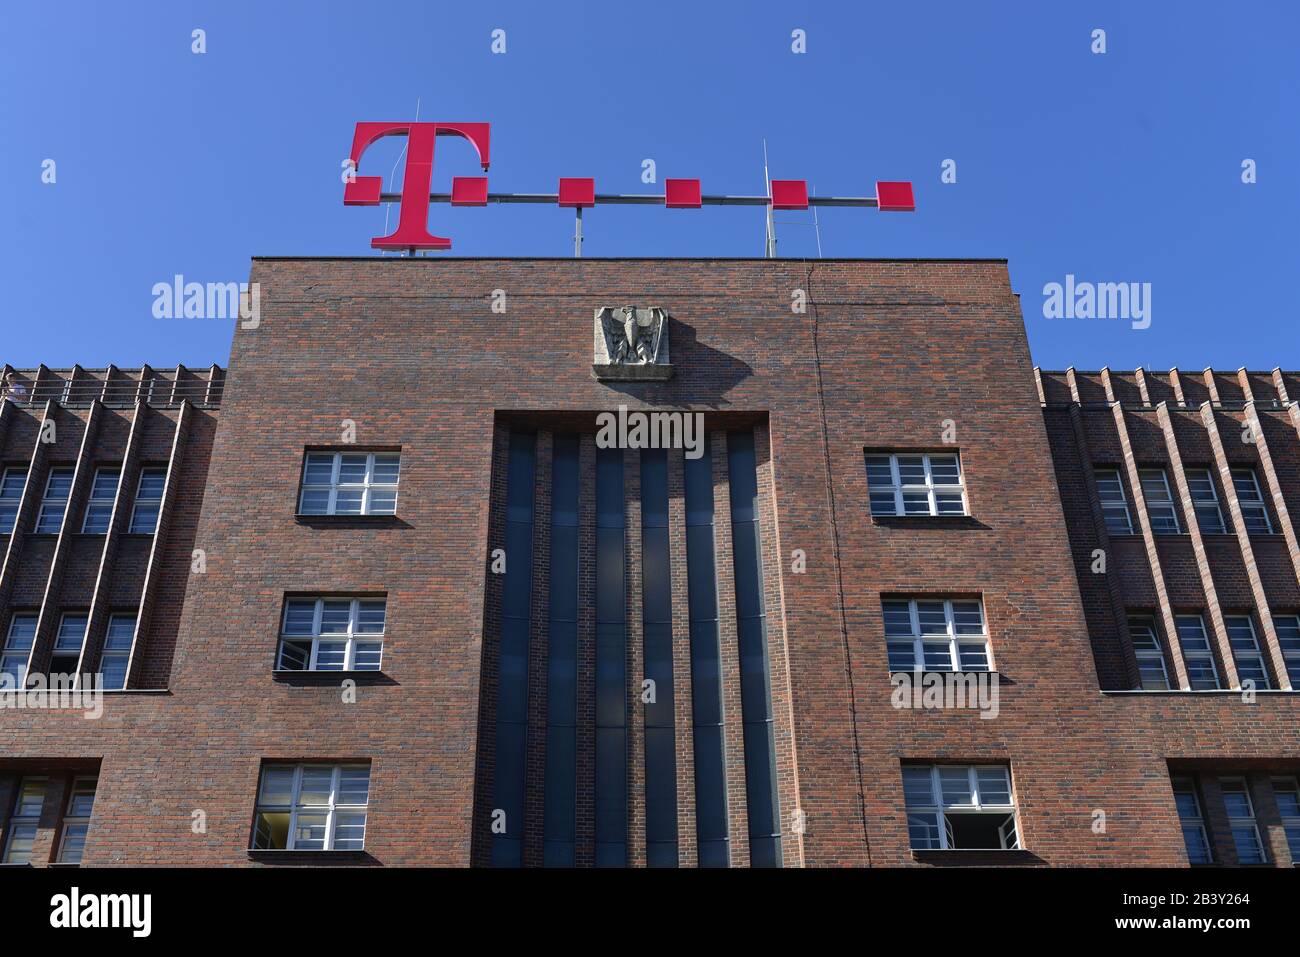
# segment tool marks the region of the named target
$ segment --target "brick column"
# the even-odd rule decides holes
[[[1265,480],[1265,485],[1272,500],[1280,529],[1286,543],[1294,572],[1300,583],[1300,544],[1283,493],[1281,480],[1278,475],[1255,402],[1252,400],[1247,403],[1245,413],[1251,427]]]
[[[627,742],[626,764],[628,793],[628,833],[627,858],[629,867],[646,867],[645,720],[641,694],[644,677],[643,562],[642,535],[640,454],[637,449],[624,449],[626,642]]]
[[[533,570],[531,586],[528,664],[528,689],[522,862],[525,867],[541,867],[543,863],[543,846],[547,718],[551,516],[553,432],[539,429],[536,445],[533,532]]]
[[[1213,862],[1220,865],[1237,865],[1239,861],[1233,840],[1217,775],[1202,774],[1198,776],[1200,786],[1204,818],[1212,850]]]
[[[1267,773],[1253,773],[1246,776],[1255,810],[1257,824],[1269,861],[1277,867],[1289,867],[1294,864],[1277,805],[1271,778]]]
[[[595,467],[596,450],[594,434],[585,433],[580,437],[579,456],[579,586],[577,648],[577,709],[575,862],[578,867],[593,867],[595,860],[595,610]]]
[[[685,515],[684,450],[669,450],[667,454],[669,511],[669,558],[670,562],[673,640],[674,728],[677,790],[678,860],[680,867],[698,867],[698,847],[695,805],[693,710]]]

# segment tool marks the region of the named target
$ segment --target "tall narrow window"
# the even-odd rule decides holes
[[[121,690],[125,687],[130,656],[136,625],[136,616],[132,614],[112,614],[109,619],[101,659],[100,668],[102,687],[106,690]]]
[[[156,532],[166,482],[167,468],[143,468],[140,473],[131,519],[128,527],[131,534],[152,534]]]
[[[740,661],[741,702],[751,866],[782,867],[781,822],[777,784],[767,620],[765,612],[763,562],[760,529],[755,444],[753,430],[728,432],[729,477],[738,642]]]
[[[1175,778],[1172,783],[1175,799],[1188,858],[1190,864],[1207,864],[1212,862],[1211,848],[1195,783],[1191,778]]]
[[[78,776],[73,780],[69,793],[67,805],[62,825],[62,831],[58,856],[58,862],[66,864],[81,864],[96,791],[97,781],[94,776]]]
[[[1177,508],[1173,499],[1165,470],[1161,469],[1142,469],[1140,473],[1142,489],[1152,530],[1156,534],[1180,534],[1181,530]]]
[[[887,599],[882,601],[890,671],[988,671],[990,667],[988,640],[980,599]]]
[[[1145,690],[1166,690],[1170,688],[1164,653],[1153,617],[1144,615],[1129,615],[1128,624],[1140,675],[1141,687]]]
[[[1274,778],[1272,783],[1279,816],[1287,842],[1293,866],[1300,866],[1300,785],[1295,777]]]
[[[719,618],[716,572],[712,452],[707,435],[701,458],[684,460],[686,523],[687,578],[690,629],[693,749],[694,753],[696,818],[699,861],[702,867],[728,867],[730,858],[726,793]]]
[[[959,453],[891,454],[866,454],[869,499],[872,516],[910,516],[965,515],[967,510]]]
[[[35,525],[35,534],[56,534],[61,530],[72,484],[73,468],[54,468],[49,471],[44,494]]]
[[[626,753],[627,683],[626,679],[625,522],[623,449],[598,447],[596,458],[596,739],[595,768],[595,845],[597,867],[626,867],[627,851],[627,757]]]
[[[1111,534],[1131,534],[1133,530],[1131,516],[1125,495],[1123,483],[1119,471],[1112,468],[1096,469],[1096,485],[1106,527]]]
[[[526,734],[528,703],[528,659],[532,590],[536,434],[531,432],[511,431],[509,439],[506,500],[506,569],[503,582],[496,725],[493,809],[503,812],[504,831],[491,834],[491,864],[500,867],[522,866]]]
[[[296,765],[265,765],[262,770],[257,800],[256,817],[252,846],[254,850],[358,851],[363,849],[368,809],[370,765],[346,765],[300,764]]]
[[[298,513],[304,515],[395,515],[400,467],[400,453],[350,452],[307,452],[304,460]]]
[[[88,623],[88,615],[84,613],[66,613],[61,617],[51,657],[49,672],[51,676],[75,675],[82,651]]]
[[[1273,615],[1275,628],[1293,690],[1300,691],[1300,615],[1292,613],[1282,613],[1274,611]]]
[[[910,846],[916,850],[1019,849],[1019,842],[1009,772],[1005,766],[919,765],[904,764],[902,773]]]
[[[1271,685],[1253,624],[1251,615],[1227,615],[1224,619],[1237,668],[1239,682],[1250,680],[1254,682],[1256,688],[1269,689]]]
[[[545,761],[543,832],[543,862],[545,866],[573,867],[575,863],[576,816],[577,681],[577,629],[579,598],[579,488],[580,439],[575,433],[555,435],[552,466],[549,623],[547,644],[547,731]]]
[[[1261,864],[1267,861],[1257,825],[1249,788],[1244,778],[1223,778],[1220,782],[1224,805],[1239,864]]]
[[[27,472],[25,468],[5,468],[0,479],[0,534],[11,534],[14,528],[18,510],[26,484]]]
[[[1204,468],[1193,468],[1186,471],[1186,476],[1200,532],[1209,534],[1224,533],[1226,528],[1211,470]]]
[[[378,671],[381,666],[386,617],[386,598],[297,598],[285,601],[277,668],[285,670],[334,671]]]
[[[665,449],[641,451],[642,585],[644,678],[652,683],[649,687],[650,700],[644,702],[646,824],[647,862],[649,866],[677,867],[678,847],[672,613],[672,580],[669,549],[668,496],[668,461]]]
[[[82,530],[86,534],[104,534],[108,532],[121,471],[116,468],[97,468],[93,479]]]
[[[1273,530],[1268,512],[1255,470],[1250,467],[1231,468],[1231,475],[1241,511],[1246,531],[1251,534],[1271,534]]]
[[[46,795],[48,781],[45,777],[29,776],[21,779],[18,787],[14,805],[5,832],[3,864],[31,864],[35,842]]]
[[[37,615],[30,613],[15,613],[11,617],[3,648],[0,652],[0,687],[20,688],[24,687],[28,664],[35,636]]]
[[[1220,688],[1220,683],[1212,651],[1208,639],[1203,618],[1199,613],[1176,616],[1176,625],[1190,684],[1193,690],[1206,690]]]

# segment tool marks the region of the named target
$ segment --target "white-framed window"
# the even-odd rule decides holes
[[[1274,778],[1272,782],[1276,804],[1292,860],[1293,866],[1300,866],[1300,784],[1295,776]]]
[[[866,464],[871,515],[878,516],[927,516],[964,515],[968,514],[959,452],[940,453],[896,453],[866,454]]]
[[[33,613],[14,613],[11,617],[3,646],[0,650],[0,686],[16,689],[25,687],[27,668],[36,633],[37,615]]]
[[[1227,529],[1211,471],[1206,468],[1191,468],[1186,471],[1186,477],[1199,529],[1202,533],[1211,534],[1225,533]]]
[[[1224,805],[1239,864],[1264,864],[1267,860],[1257,825],[1249,788],[1244,778],[1222,778],[1220,784]]]
[[[307,452],[304,459],[299,504],[299,515],[395,515],[400,471],[400,453],[394,452]]]
[[[19,467],[8,467],[3,470],[3,475],[0,479],[0,534],[9,534],[13,531],[27,478],[27,469]]]
[[[61,863],[70,864],[80,864],[83,856],[86,837],[92,812],[97,784],[97,779],[93,776],[77,776],[72,783],[62,826],[62,832],[57,860]]]
[[[1273,614],[1275,628],[1293,690],[1300,691],[1300,614],[1275,612]]]
[[[1224,620],[1237,669],[1239,682],[1253,680],[1256,688],[1265,689],[1272,688],[1253,624],[1253,618],[1249,615],[1225,615]]]
[[[39,509],[34,531],[38,534],[56,534],[61,530],[68,503],[73,477],[73,468],[60,467],[51,469],[47,477],[44,495]]]
[[[1170,688],[1165,656],[1153,616],[1147,615],[1129,615],[1128,626],[1138,665],[1142,690],[1166,690]]]
[[[386,598],[292,598],[285,601],[277,663],[278,670],[376,671],[380,669],[386,618]]]
[[[136,627],[136,615],[116,613],[110,615],[101,657],[100,671],[103,690],[122,690],[125,686],[130,654]]]
[[[1139,474],[1148,515],[1154,534],[1181,534],[1181,526],[1178,516],[1178,511],[1171,492],[1165,469],[1141,469]]]
[[[889,598],[881,601],[890,671],[989,671],[991,666],[988,635],[980,599]]]
[[[1250,467],[1234,467],[1230,471],[1244,523],[1247,532],[1253,534],[1271,534],[1273,530],[1265,502],[1255,470]]]
[[[1123,482],[1118,470],[1113,468],[1096,469],[1095,478],[1099,498],[1107,531],[1112,534],[1132,534],[1133,528],[1131,515],[1125,494]]]
[[[1175,778],[1172,783],[1175,800],[1187,853],[1190,864],[1208,864],[1213,861],[1211,848],[1195,783],[1191,778]]]
[[[128,532],[132,534],[152,534],[156,531],[161,509],[167,474],[166,467],[148,467],[141,469]]]
[[[93,478],[90,494],[83,523],[82,532],[86,534],[104,534],[108,532],[120,476],[120,468],[97,468]]]
[[[1004,766],[922,765],[904,764],[902,770],[910,846],[916,850],[1019,849],[1019,842],[1009,770]]]
[[[363,849],[368,806],[370,766],[366,764],[273,764],[262,767],[257,801],[256,816],[252,847],[257,850],[354,851]]]
[[[27,776],[20,780],[12,812],[6,828],[2,861],[7,864],[27,864],[31,862],[33,850],[48,785],[48,778],[41,776]]]
[[[81,612],[75,613],[64,613],[61,617],[51,656],[49,672],[52,675],[75,675],[80,658],[88,625],[88,614]]]
[[[1192,690],[1218,689],[1220,685],[1217,669],[1205,626],[1203,617],[1199,614],[1182,614],[1175,617],[1181,649]]]

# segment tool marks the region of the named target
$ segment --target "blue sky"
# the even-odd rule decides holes
[[[806,178],[822,194],[871,195],[876,179],[912,179],[919,207],[915,215],[833,208],[820,214],[823,254],[838,257],[1006,257],[1023,304],[1034,360],[1044,367],[1300,367],[1296,285],[1300,199],[1294,170],[1300,150],[1300,8],[1297,4],[1097,3],[568,3],[64,3],[8,1],[0,41],[0,169],[6,185],[0,219],[0,278],[7,293],[0,360],[17,366],[225,364],[232,322],[153,319],[151,286],[178,273],[203,283],[247,279],[250,255],[366,255],[383,225],[383,208],[344,208],[339,173],[357,120],[385,120],[424,119],[492,122],[493,191],[550,192],[559,176],[596,176],[599,191],[642,193],[641,160],[653,157],[660,176],[702,177],[706,193],[761,193],[764,136],[775,178]],[[606,206],[586,217],[586,256],[761,256],[762,211],[750,209],[671,210]],[[571,254],[572,214],[546,205],[456,210],[433,206],[432,232],[453,237],[453,255],[567,255]],[[1151,324],[1042,317],[1043,286],[1069,274],[1083,282],[1151,282]],[[477,170],[467,143],[441,141],[434,189]],[[812,229],[788,224],[779,229],[782,256],[815,256]],[[389,172],[401,146],[391,138],[367,152],[360,172]],[[1258,183],[1241,183],[1241,162],[1256,160]],[[940,183],[943,160],[957,161],[957,183]],[[193,29],[206,30],[207,53],[191,53]],[[506,54],[491,53],[491,32],[506,30]],[[1093,29],[1106,30],[1106,54],[1091,53]],[[791,52],[793,29],[806,30],[807,53]],[[57,182],[41,183],[41,162],[56,160]]]

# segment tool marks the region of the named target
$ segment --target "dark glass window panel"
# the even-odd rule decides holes
[[[555,436],[553,448],[551,521],[553,525],[577,527],[578,523],[579,455],[579,436],[575,434],[561,434]]]
[[[643,529],[642,550],[643,619],[647,622],[671,622],[671,581],[668,528],[648,527]]]
[[[701,840],[698,849],[699,867],[704,868],[725,868],[729,866],[729,843],[725,840],[717,840],[707,841]]]
[[[697,726],[693,730],[693,742],[697,759],[695,770],[697,831],[701,847],[709,840],[722,841],[725,845],[728,837],[724,764],[723,759],[723,728],[719,725]]]
[[[689,615],[691,621],[717,619],[719,614],[716,585],[714,528],[711,524],[688,527],[686,531],[688,564],[687,573]]]
[[[622,449],[596,449],[596,514],[598,526],[622,528],[625,524],[625,513],[623,483],[623,453]]]
[[[757,524],[753,522],[736,523],[733,544],[734,563],[737,570],[745,569],[747,574],[737,574],[735,585],[737,617],[741,619],[755,618],[764,614],[761,575],[749,573],[759,569],[761,560]]]
[[[757,481],[755,449],[753,431],[729,431],[727,443],[729,464],[729,491],[732,523],[757,521]]]
[[[691,622],[692,705],[693,723],[697,725],[722,724],[718,621]]]
[[[686,526],[701,525],[711,525],[714,520],[714,507],[712,465],[710,446],[706,436],[703,455],[698,459],[684,458],[684,479],[686,503]]]
[[[643,450],[640,456],[641,468],[642,526],[668,528],[668,488],[667,455],[666,450]]]
[[[596,842],[596,858],[595,863],[597,868],[621,868],[626,867],[627,850],[625,842],[616,843],[604,842]]]
[[[575,847],[574,843],[555,840],[545,840],[543,848],[543,867],[574,867],[576,862]]]
[[[576,727],[576,690],[577,684],[576,661],[576,622],[551,622],[548,658],[548,725]]]
[[[626,727],[627,704],[625,578],[624,494],[623,454],[621,449],[596,449],[596,630],[595,829],[597,866],[626,866],[627,818],[627,780]]]
[[[512,432],[510,436],[507,476],[507,520],[532,524],[533,516],[533,495],[535,464],[535,434],[523,432]]]
[[[550,587],[548,647],[547,726],[544,784],[543,834],[543,866],[574,866],[575,859],[576,798],[577,634],[579,554],[578,524],[579,504],[579,436],[564,434],[555,436],[552,467]]]
[[[544,834],[547,842],[558,841],[572,845],[575,838],[576,786],[576,743],[573,729],[568,727],[553,727],[548,730],[547,738],[544,822]]]
[[[621,623],[625,621],[625,598],[624,585],[625,571],[624,532],[622,528],[596,528],[596,622]]]
[[[674,723],[674,696],[672,659],[672,632],[670,623],[655,623],[647,622],[644,626],[644,661],[645,677],[654,681],[655,701],[644,705],[644,719],[647,727],[672,728]]]
[[[551,531],[550,596],[549,614],[552,621],[577,621],[578,585],[578,531],[576,527],[553,525]]]
[[[503,619],[501,629],[498,704],[498,721],[514,721],[521,722],[526,720],[527,686],[527,654],[529,623],[526,619]]]
[[[626,844],[627,799],[626,794],[626,741],[624,728],[598,728],[596,733],[595,775],[596,793],[595,801],[596,821],[595,835],[598,842]]]

